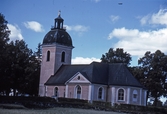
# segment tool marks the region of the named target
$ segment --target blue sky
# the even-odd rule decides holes
[[[145,52],[148,51],[154,52],[158,49],[167,54],[167,0],[1,0],[0,7],[0,11],[5,17],[8,22],[8,26],[11,31],[11,35],[10,36],[11,40],[24,39],[28,45],[28,47],[34,51],[36,50],[38,43],[42,43],[44,37],[54,24],[54,20],[58,15],[58,11],[61,10],[61,16],[64,20],[64,25],[66,28],[72,39],[74,47],[72,57],[72,63],[89,63],[92,61],[99,61],[103,54],[107,53],[110,48],[123,48],[124,50],[132,55],[132,60],[131,65],[136,67],[138,58],[144,56]],[[122,2],[122,5],[118,4]]]

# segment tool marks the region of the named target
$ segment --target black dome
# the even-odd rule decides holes
[[[72,40],[70,36],[65,30],[63,27],[63,21],[65,21],[61,18],[60,14],[60,10],[57,18],[55,18],[55,23],[53,28],[51,28],[51,29],[45,36],[43,40],[43,45],[48,44],[52,44],[57,43],[61,45],[70,46],[72,46],[73,48],[72,41]]]
[[[43,45],[47,44],[51,44],[56,43],[67,46],[74,46],[72,44],[72,40],[69,34],[63,29],[51,29],[45,36],[43,40]]]

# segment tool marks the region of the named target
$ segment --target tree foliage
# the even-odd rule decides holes
[[[9,93],[10,89],[8,81],[10,80],[6,79],[6,77],[5,77],[8,73],[5,68],[7,67],[7,64],[5,62],[7,54],[6,56],[7,45],[9,44],[7,44],[9,40],[9,36],[10,32],[7,26],[7,22],[8,23],[5,19],[5,18],[1,13],[0,16],[0,75],[1,73],[0,78],[1,87],[0,85],[0,91],[2,91],[7,90],[5,91]]]
[[[118,48],[115,50],[112,48],[110,48],[108,52],[102,55],[101,61],[105,63],[124,63],[128,66],[129,64],[130,66],[131,56],[129,53],[125,52],[124,51],[122,48]]]
[[[148,97],[153,97],[155,98],[154,103],[155,107],[157,104],[158,98],[160,98],[162,96],[166,96],[167,94],[166,82],[167,72],[167,56],[159,50],[158,50],[154,53],[152,53],[149,51],[145,53],[144,57],[140,58],[138,62],[139,66],[140,64],[142,68],[140,70],[139,69],[140,73],[138,72],[138,77],[140,81],[148,90]]]
[[[0,45],[1,47],[6,44],[9,40],[9,36],[10,32],[7,26],[7,23],[9,22],[6,21],[4,16],[0,13]]]
[[[9,42],[9,34],[10,32],[7,27],[7,22],[2,14],[0,14],[0,75],[0,84],[1,82],[0,91],[1,95],[9,95],[10,92],[13,91],[14,95],[18,95],[16,93],[24,94],[37,95],[38,95],[38,89],[40,70],[40,64],[41,60],[39,58],[41,54],[40,53],[38,49],[37,52],[33,52],[32,50],[28,48],[28,46],[25,41],[21,40],[18,40]]]

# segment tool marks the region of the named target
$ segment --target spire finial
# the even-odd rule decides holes
[[[59,9],[58,16],[62,15],[61,14],[61,11]]]

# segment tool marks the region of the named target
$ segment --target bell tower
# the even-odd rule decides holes
[[[39,91],[39,95],[41,96],[45,96],[47,94],[45,94],[47,90],[45,89],[45,85],[44,85],[46,81],[50,78],[50,76],[55,74],[55,72],[59,69],[62,64],[71,64],[72,49],[74,48],[72,44],[72,40],[70,36],[63,27],[63,23],[64,21],[61,17],[60,10],[57,18],[55,18],[55,22],[54,26],[45,36],[43,40],[42,47],[42,59],[40,75]]]

